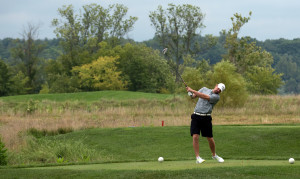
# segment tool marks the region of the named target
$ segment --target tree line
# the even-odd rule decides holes
[[[138,18],[126,16],[128,8],[120,4],[113,4],[106,8],[96,4],[90,4],[82,7],[80,13],[76,12],[72,5],[62,7],[58,9],[60,19],[53,19],[52,24],[55,29],[56,39],[48,40],[41,40],[37,39],[38,27],[29,23],[23,31],[23,39],[6,39],[0,40],[0,92],[1,96],[10,95],[40,93],[55,93],[106,90],[125,90],[164,93],[172,93],[180,91],[184,91],[174,70],[179,71],[192,88],[198,88],[205,85],[210,86],[221,81],[228,85],[223,103],[230,103],[239,104],[242,95],[246,99],[247,94],[277,94],[278,90],[282,93],[296,93],[300,91],[298,70],[299,60],[297,61],[299,53],[297,48],[292,49],[289,47],[297,45],[297,39],[293,41],[283,40],[268,40],[263,43],[249,37],[238,37],[240,28],[251,19],[251,11],[247,18],[235,13],[231,19],[233,26],[229,29],[221,31],[219,37],[211,35],[201,36],[201,29],[205,28],[203,21],[205,16],[201,11],[199,7],[186,4],[180,5],[169,4],[165,9],[161,5],[154,11],[149,13],[151,24],[156,32],[154,38],[143,42],[136,42],[131,39],[124,38],[128,32],[134,28],[134,24]],[[160,51],[168,47],[168,52],[164,54]],[[281,46],[285,46],[286,50]]]

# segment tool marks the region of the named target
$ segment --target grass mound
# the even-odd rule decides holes
[[[225,163],[218,163],[210,158],[211,156],[206,139],[201,138],[200,143],[200,155],[207,160],[204,164],[196,165],[192,145],[192,139],[189,135],[189,127],[144,127],[112,128],[103,129],[99,128],[76,131],[64,134],[60,134],[53,136],[29,137],[31,142],[22,152],[14,155],[10,155],[10,159],[14,158],[16,163],[43,164],[53,165],[58,162],[58,165],[50,167],[40,167],[24,168],[26,165],[20,168],[8,167],[0,167],[1,178],[18,178],[21,176],[27,178],[36,178],[36,176],[43,178],[160,178],[279,178],[300,178],[300,163],[298,163],[300,156],[299,148],[300,132],[299,134],[300,125],[257,125],[247,126],[243,125],[227,126],[220,126],[216,125],[214,128],[215,139],[217,147],[217,153],[225,159]],[[290,157],[296,158],[296,162],[292,165],[287,162]],[[158,156],[163,156],[166,160],[161,163],[157,162]]]
[[[83,162],[96,162],[100,163],[115,162],[130,162],[157,161],[158,156],[163,156],[165,161],[194,160],[194,155],[192,145],[192,139],[189,133],[189,127],[184,126],[182,127],[139,127],[117,128],[99,128],[75,131],[70,133],[52,136],[40,136],[40,138],[29,138],[29,145],[24,151],[16,155],[10,156],[10,159],[18,158],[15,164],[22,163],[32,164],[47,163],[56,163],[58,158],[63,158],[70,163]],[[246,126],[241,125],[239,126],[214,126],[214,138],[216,142],[217,153],[225,159],[254,160],[286,160],[291,157],[296,158],[300,158],[299,144],[300,136],[300,125],[296,126],[280,125],[268,125]],[[205,159],[210,159],[211,155],[206,138],[200,138],[200,155]]]

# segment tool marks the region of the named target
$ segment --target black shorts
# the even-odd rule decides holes
[[[191,121],[190,132],[192,137],[194,133],[195,134],[199,134],[200,136],[200,130],[201,132],[202,137],[213,137],[212,124],[212,120],[211,116],[201,116],[194,114],[192,114],[191,117]]]

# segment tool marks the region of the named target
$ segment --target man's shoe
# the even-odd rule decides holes
[[[202,163],[206,161],[200,157],[197,157],[196,162],[197,164],[201,164]]]
[[[223,163],[224,161],[225,160],[217,155],[211,157],[216,160],[220,163]]]

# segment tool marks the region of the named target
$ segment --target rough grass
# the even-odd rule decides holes
[[[190,122],[190,115],[193,111],[196,102],[191,100],[185,95],[161,94],[157,94],[123,91],[102,91],[100,92],[94,92],[63,94],[29,95],[2,97],[0,99],[0,133],[7,148],[14,150],[19,150],[21,146],[27,145],[22,134],[32,128],[42,131],[48,131],[49,133],[59,130],[77,130],[89,128],[122,127],[134,126],[138,127],[145,126],[161,126],[163,120],[166,126],[188,126]],[[216,106],[213,115],[213,123],[221,125],[236,124],[291,124],[300,123],[300,95],[280,96],[256,96],[250,96],[245,106],[236,107]]]

